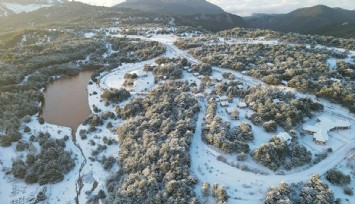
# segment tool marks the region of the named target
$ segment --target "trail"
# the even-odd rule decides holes
[[[76,195],[75,200],[76,204],[79,204],[79,197],[81,193],[81,191],[83,187],[82,175],[82,171],[84,168],[87,162],[87,159],[81,147],[77,142],[76,140],[73,140],[74,145],[79,149],[81,154],[84,159],[84,160],[81,164],[78,174],[78,177],[76,181]],[[77,136],[77,134],[73,132],[72,134],[76,136]]]

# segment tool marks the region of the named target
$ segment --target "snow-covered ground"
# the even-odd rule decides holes
[[[216,183],[225,186],[230,197],[228,203],[262,203],[268,188],[283,181],[288,183],[306,181],[314,174],[322,174],[337,165],[344,166],[344,160],[348,157],[355,147],[355,117],[347,110],[339,105],[333,104],[325,100],[319,100],[325,107],[324,116],[337,117],[352,123],[351,130],[331,132],[327,145],[321,146],[314,144],[311,137],[307,135],[299,139],[300,143],[304,145],[311,151],[313,155],[321,152],[330,147],[334,150],[327,158],[315,165],[297,169],[281,175],[271,171],[249,158],[242,165],[254,171],[246,171],[217,160],[218,156],[223,155],[229,162],[236,162],[236,154],[226,154],[202,142],[201,136],[204,117],[206,113],[207,100],[202,97],[198,97],[201,110],[199,114],[195,133],[192,142],[190,151],[191,157],[191,174],[200,180],[194,192],[199,196],[202,182]],[[116,163],[111,170],[105,171],[100,162],[103,156],[118,158],[119,145],[115,133],[105,127],[110,121],[114,127],[123,122],[119,119],[107,119],[104,124],[95,131],[87,134],[86,140],[80,137],[80,130],[87,130],[88,126],[81,125],[76,132],[77,143],[83,154],[71,140],[67,142],[67,149],[73,152],[77,158],[75,168],[66,176],[64,181],[54,185],[47,185],[47,195],[49,203],[73,203],[76,195],[76,180],[81,177],[83,186],[78,199],[81,203],[85,203],[100,190],[105,190],[105,180],[113,172],[119,170]],[[129,73],[136,73],[138,77],[129,89],[133,97],[140,97],[147,91],[155,86],[154,74],[143,71],[144,65],[154,64],[155,59],[137,63],[123,64],[119,67],[101,74],[97,83],[88,84],[89,105],[93,114],[95,105],[99,110],[98,116],[107,111],[114,112],[114,104],[106,106],[101,97],[104,90],[110,88],[122,88],[124,81],[124,74]],[[12,188],[5,189],[0,191],[0,198],[4,198],[5,204],[16,200],[20,203],[27,203],[28,199],[34,197],[42,188],[38,185],[28,185],[21,181],[16,180],[10,175],[5,175],[6,171],[0,171],[0,187],[13,183]],[[252,111],[248,108],[240,110],[240,120],[232,120],[223,108],[219,105],[216,113],[226,121],[230,121],[233,128],[242,122],[251,123],[256,140],[248,144],[252,150],[271,139],[273,134],[264,132],[262,127],[255,126],[244,117]],[[149,38],[142,36],[125,36],[129,38],[139,38],[143,40],[159,41],[167,47],[166,57],[180,56],[186,58],[192,63],[200,63],[185,51],[179,49],[173,44],[178,37],[171,35],[154,35]],[[61,138],[65,135],[71,135],[71,129],[48,124],[39,125],[34,115],[32,120],[28,125],[32,130],[33,135],[40,131],[49,132],[54,136]],[[265,83],[236,71],[224,69],[220,67],[213,67],[212,77],[220,78],[223,72],[230,72],[246,86],[267,86]],[[14,146],[7,148],[0,148],[0,155],[9,155],[0,159],[0,168],[5,170],[11,168],[12,160],[18,157],[23,157],[24,153],[17,153]],[[104,136],[117,142],[108,146],[105,150],[97,155],[92,154],[99,144],[104,145],[103,140]],[[282,90],[292,92],[298,97],[307,97],[317,100],[315,96],[300,93],[293,89],[281,86],[276,86]],[[183,79],[200,85],[200,80],[191,73],[183,71]],[[274,44],[278,41],[266,41],[262,39],[248,40],[240,40],[240,43],[264,43]],[[105,34],[115,37],[124,37],[116,34],[117,28]],[[108,43],[106,57],[113,53],[112,47]],[[239,99],[235,98],[228,106],[236,107]],[[344,197],[340,189],[335,189],[336,197]],[[94,37],[96,33],[87,33],[86,37]],[[305,122],[310,124],[315,123],[312,119]],[[207,88],[205,92],[210,93],[212,88]],[[123,106],[127,101],[117,105]],[[225,43],[224,38],[219,41]],[[25,138],[31,134],[24,134]],[[350,51],[349,56],[355,53]],[[279,128],[278,132],[285,131]],[[229,43],[239,43],[238,41]]]
[[[10,174],[9,176],[6,172],[11,171],[12,161],[18,158],[25,159],[25,156],[28,152],[28,150],[21,152],[17,152],[14,143],[12,146],[5,148],[0,148],[0,155],[2,155],[0,159],[0,185],[1,189],[0,193],[1,203],[18,203],[22,204],[29,203],[32,198],[36,199],[37,194],[45,188],[46,188],[46,194],[48,203],[72,203],[76,195],[76,174],[79,170],[82,158],[78,149],[70,139],[66,143],[66,151],[72,152],[75,159],[75,166],[73,170],[71,170],[69,174],[65,175],[64,179],[62,182],[52,185],[47,185],[41,186],[37,184],[30,185],[21,180],[16,179]],[[41,132],[46,133],[46,132],[50,133],[52,138],[61,139],[66,135],[71,136],[71,129],[69,128],[59,126],[46,123],[41,125],[38,122],[37,116],[33,116],[31,122],[26,125],[31,128],[31,132],[27,133],[22,132],[23,138],[28,140],[31,135],[35,135]],[[38,143],[34,143],[36,149],[38,152],[40,148]]]

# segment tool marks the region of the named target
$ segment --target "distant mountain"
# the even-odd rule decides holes
[[[80,26],[84,25],[89,26],[100,26],[100,23],[104,23],[109,18],[126,18],[147,17],[154,20],[156,18],[174,18],[176,26],[188,26],[197,27],[216,32],[237,27],[245,27],[246,25],[245,21],[239,16],[228,13],[224,11],[210,14],[206,13],[202,14],[198,12],[192,15],[182,15],[154,12],[146,12],[127,8],[117,7],[103,7],[93,6],[79,2],[72,2],[70,1],[66,3],[54,4],[39,4],[43,8],[32,12],[25,12],[7,17],[6,20],[0,20],[0,32],[22,28],[30,28],[34,26],[57,24],[58,25],[74,24]],[[200,2],[205,5],[205,1],[192,0],[196,3]],[[187,1],[182,1],[182,4],[186,4]],[[148,1],[156,2],[157,1],[147,0]],[[173,2],[177,3],[179,2],[175,1]]]
[[[22,13],[15,15],[10,16],[5,19],[4,20],[0,19],[0,32],[12,30],[23,29],[30,29],[38,26],[55,25],[74,25],[88,27],[93,26],[97,27],[102,24],[104,18],[114,18],[121,14],[116,9],[112,8],[102,7],[93,6],[79,2],[71,2],[69,3],[56,4],[46,8],[39,9],[35,11],[26,13]]]
[[[204,0],[126,0],[128,1],[119,4],[114,7],[121,8],[132,9],[156,14],[171,15],[175,18],[178,25],[186,25],[190,26],[201,27],[211,31],[219,31],[233,28],[238,27],[244,27],[247,25],[243,19],[239,16],[233,14],[229,14],[219,7]]]
[[[34,11],[44,7],[49,7],[56,4],[67,2],[67,0],[1,0],[0,5],[0,18],[9,16],[25,12],[25,13]]]
[[[208,14],[220,14],[225,13],[224,10],[219,7],[204,0],[128,0],[115,6],[117,7],[124,8],[128,8],[147,12],[156,13],[168,14],[181,15]]]
[[[322,5],[311,7],[298,9],[294,11],[287,14],[271,15],[260,14],[249,17],[244,18],[248,23],[251,27],[255,28],[266,29],[270,29],[283,32],[294,32],[304,34],[331,35],[330,36],[349,38],[355,38],[355,11],[347,10],[339,8],[332,8]]]

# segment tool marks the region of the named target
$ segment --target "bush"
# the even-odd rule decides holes
[[[21,160],[15,160],[12,164],[12,166],[11,171],[15,178],[24,179],[26,175],[26,171],[27,169],[25,163]]]
[[[208,182],[204,182],[201,188],[201,190],[202,196],[207,197],[210,195],[210,184]]]
[[[340,171],[336,169],[330,169],[330,170],[326,172],[326,179],[331,183],[337,185],[341,185],[350,184],[351,180],[351,177],[348,175],[346,175]]]
[[[44,120],[41,116],[40,118],[39,116],[38,121],[41,125],[44,124],[45,121]]]
[[[32,118],[31,120],[31,116],[27,115],[23,118],[23,120],[26,124],[27,123],[31,122]]]
[[[31,132],[31,128],[30,127],[26,125],[24,128],[24,132],[26,133]]]
[[[275,121],[271,120],[269,121],[264,123],[263,126],[263,127],[266,131],[267,132],[276,132],[277,130],[277,123]]]
[[[26,163],[21,160],[17,160],[13,162],[12,167],[12,173],[16,178],[25,179],[25,182],[30,183],[38,183],[42,185],[49,183],[56,183],[62,181],[65,174],[75,167],[74,159],[72,158],[70,153],[65,151],[65,139],[56,140],[51,138],[47,132],[46,134],[40,133],[38,137],[39,137],[39,144],[41,148],[40,153],[36,155],[32,153],[27,154]]]
[[[24,150],[29,148],[29,144],[25,141],[24,140],[20,140],[16,145],[16,151],[24,151]]]
[[[119,88],[121,89],[108,89],[104,90],[104,92],[101,96],[106,102],[117,103],[119,103],[127,99],[131,96],[130,92],[123,88]]]
[[[285,141],[278,139],[280,138],[273,137],[269,142],[269,143],[261,145],[261,146],[254,151],[252,155],[253,155],[254,159],[256,160],[265,166],[269,168],[274,171],[275,171],[280,168],[280,167],[285,161],[287,154],[287,145]]]
[[[351,196],[353,195],[353,191],[351,187],[346,186],[342,189],[344,190],[344,194]]]

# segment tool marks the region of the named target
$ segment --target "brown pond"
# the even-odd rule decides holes
[[[42,116],[46,122],[57,125],[68,127],[70,127],[73,131],[75,133],[78,127],[91,113],[88,103],[88,96],[87,87],[91,76],[94,71],[82,71],[79,75],[61,78],[49,84],[46,89],[44,94],[45,98],[45,103],[43,109]]]

